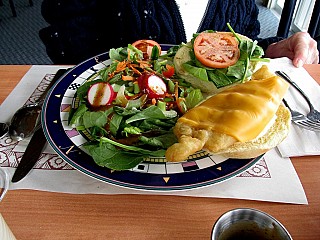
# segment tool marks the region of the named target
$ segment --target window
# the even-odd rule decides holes
[[[291,30],[294,32],[303,31],[307,31],[312,13],[314,7],[315,1],[316,0],[297,0],[296,5],[296,7],[291,26]],[[280,18],[282,10],[284,6],[285,0],[269,0],[268,6],[275,14],[278,18]]]
[[[292,29],[294,31],[307,31],[310,21],[311,17],[315,2],[315,0],[303,0],[296,4],[299,6],[297,8],[296,13],[293,20]]]
[[[268,8],[270,8],[278,18],[280,18],[282,10],[283,9],[285,0],[269,0],[268,4]]]

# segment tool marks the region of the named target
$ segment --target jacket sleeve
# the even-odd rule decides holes
[[[41,39],[46,47],[47,53],[54,63],[72,64],[76,64],[88,58],[107,51],[111,48],[121,47],[140,39],[152,39],[160,43],[178,44],[185,41],[185,32],[181,17],[176,2],[171,0],[126,0],[116,1],[94,0],[44,0],[42,4],[42,14],[44,18],[49,24],[49,26],[40,30],[39,34]]]
[[[258,45],[262,47],[264,50],[265,51],[268,47],[271,44],[279,41],[285,39],[282,37],[269,37],[267,38],[263,38],[265,39],[259,38],[257,39],[258,43]]]
[[[47,53],[53,63],[60,64],[76,64],[98,53],[100,51],[97,47],[97,37],[98,29],[96,9],[97,9],[97,5],[96,1],[85,0],[81,1],[73,0],[67,0],[63,1],[57,0],[43,0],[41,10],[43,18],[50,24],[39,31],[39,36],[46,48]]]

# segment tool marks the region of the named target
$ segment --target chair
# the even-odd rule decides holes
[[[9,4],[12,12],[13,17],[17,17],[17,13],[16,12],[14,2],[13,0],[9,0]],[[32,6],[33,6],[33,0],[29,0],[29,5]],[[2,0],[0,0],[1,2],[2,3],[3,3]]]

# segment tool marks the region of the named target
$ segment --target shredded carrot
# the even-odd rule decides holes
[[[141,60],[142,61],[138,61],[140,65],[140,68],[144,69],[147,68],[151,67],[151,64],[149,62]]]
[[[130,50],[128,48],[127,54],[128,52],[127,58],[129,61],[130,57]]]
[[[125,75],[120,76],[122,77],[122,80],[127,81],[131,81],[135,80],[135,78],[131,76]]]
[[[129,68],[133,70],[133,72],[139,75],[142,75],[142,73],[138,70],[135,68],[139,66],[135,64],[128,64]]]
[[[135,67],[140,67],[138,66],[140,65],[132,63],[128,63],[128,67],[132,68],[131,67],[137,68]]]
[[[116,72],[124,71],[126,67],[127,63],[125,60],[123,61],[118,63],[117,67],[116,68]]]
[[[109,73],[108,75],[108,79],[106,80],[109,80],[114,77],[115,73],[114,75],[114,71],[113,73]]]
[[[179,87],[178,89],[178,83],[176,82],[174,90],[174,94],[176,99],[177,100],[179,96],[178,95],[178,91]]]
[[[154,105],[157,103],[157,102],[155,98],[152,98],[151,102],[153,106]]]

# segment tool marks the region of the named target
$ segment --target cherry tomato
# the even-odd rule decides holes
[[[159,53],[161,53],[161,48],[159,44],[156,41],[147,39],[145,40],[139,40],[133,43],[132,45],[143,52],[143,55],[144,59],[149,59],[151,58],[152,48],[155,46],[157,46],[159,50]]]
[[[162,71],[162,73],[165,77],[169,78],[173,76],[175,72],[175,71],[174,67],[168,64],[166,64],[166,70],[164,71]]]
[[[224,32],[215,32],[207,33],[209,32],[204,32],[199,34],[196,38],[194,42],[194,52],[197,59],[204,65],[208,67],[215,68],[225,68],[235,64],[238,60],[240,56],[240,51],[238,47],[238,40],[234,37],[232,33]]]
[[[163,98],[165,95],[167,91],[167,87],[163,80],[159,77],[154,74],[148,73],[143,73],[138,79],[138,83],[140,90],[146,93],[147,93],[149,99],[156,99]]]

